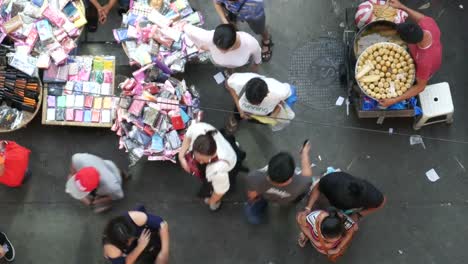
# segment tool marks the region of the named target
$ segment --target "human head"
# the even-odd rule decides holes
[[[263,79],[256,77],[251,79],[246,83],[245,88],[245,92],[248,102],[254,105],[259,105],[264,99],[268,94],[269,91],[266,83]]]
[[[214,32],[213,38],[213,42],[216,46],[219,49],[223,51],[227,51],[231,49],[234,45],[236,41],[237,36],[235,28],[232,24],[222,24],[217,26]]]
[[[111,244],[122,250],[127,248],[131,241],[137,237],[137,231],[135,226],[130,221],[127,217],[123,216],[119,216],[109,221],[105,228],[104,235],[106,242]]]
[[[76,174],[69,178],[66,184],[66,192],[70,194],[74,198],[80,200],[84,198],[91,192],[96,189],[99,185],[99,181],[100,177],[99,172],[95,168],[91,167],[86,167],[79,170]]]
[[[419,25],[412,22],[404,22],[406,23],[397,24],[397,31],[399,34],[402,40],[408,43],[412,44],[416,44],[422,41],[423,39],[423,35],[424,35],[423,31]]]
[[[333,207],[326,210],[328,214],[322,221],[320,226],[320,230],[323,236],[327,239],[338,239],[342,236],[345,231],[343,219],[338,215],[338,211],[334,208]]]
[[[271,158],[268,164],[268,175],[269,179],[275,183],[281,184],[286,182],[294,176],[295,164],[293,157],[288,153],[284,152],[280,152]]]
[[[209,163],[214,156],[216,156],[217,147],[216,143],[214,139],[214,134],[218,133],[217,132],[216,130],[211,130],[213,131],[208,131],[205,135],[201,135],[196,138],[193,144],[193,150],[195,159],[200,163],[203,164]]]

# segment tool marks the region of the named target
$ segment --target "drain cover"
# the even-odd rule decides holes
[[[344,62],[344,52],[343,43],[335,38],[321,38],[317,40],[309,42],[295,51],[290,58],[289,67],[289,81],[297,87],[297,94],[300,102],[313,108],[320,109],[326,109],[335,107],[336,98],[345,94],[344,88],[340,84],[340,69]]]

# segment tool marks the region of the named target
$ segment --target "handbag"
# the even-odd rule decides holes
[[[201,165],[203,164],[198,163],[194,157],[194,155],[192,152],[188,152],[185,154],[185,158],[190,170],[191,174],[197,177],[201,180],[204,180],[205,178],[205,173],[206,165]]]
[[[350,243],[351,242],[354,235],[354,231],[351,236],[351,238],[348,243],[344,245],[338,253],[334,254],[328,254],[328,249],[324,250],[327,252],[327,257],[330,261],[335,262],[337,262],[340,257],[343,256],[348,247],[349,247]],[[327,247],[324,241],[319,224],[318,220],[316,223],[316,229],[318,233],[319,240],[323,248],[327,248]],[[345,231],[348,232],[348,229]]]
[[[237,13],[232,12],[225,7],[227,6],[223,5],[223,7],[228,21],[235,26],[237,22],[237,18],[244,5],[247,1],[248,0],[244,0],[240,5],[236,12]]]

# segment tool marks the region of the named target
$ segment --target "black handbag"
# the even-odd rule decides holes
[[[236,12],[237,13],[234,13],[227,9],[225,5],[224,7],[227,19],[231,24],[236,25],[237,21],[237,18],[244,5],[247,1],[248,0],[244,0],[240,5]]]

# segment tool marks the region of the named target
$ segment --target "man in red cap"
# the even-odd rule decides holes
[[[94,207],[94,212],[99,213],[105,211],[111,208],[112,201],[122,199],[124,195],[122,187],[122,177],[120,171],[112,161],[104,160],[97,156],[86,153],[79,153],[72,156],[71,172],[68,180],[66,184],[66,192],[68,193],[74,198],[82,201],[85,205]]]
[[[0,183],[10,187],[16,187],[21,186],[26,176],[30,176],[31,172],[28,170],[29,156],[31,151],[27,148],[23,147],[12,141],[0,141]]]

